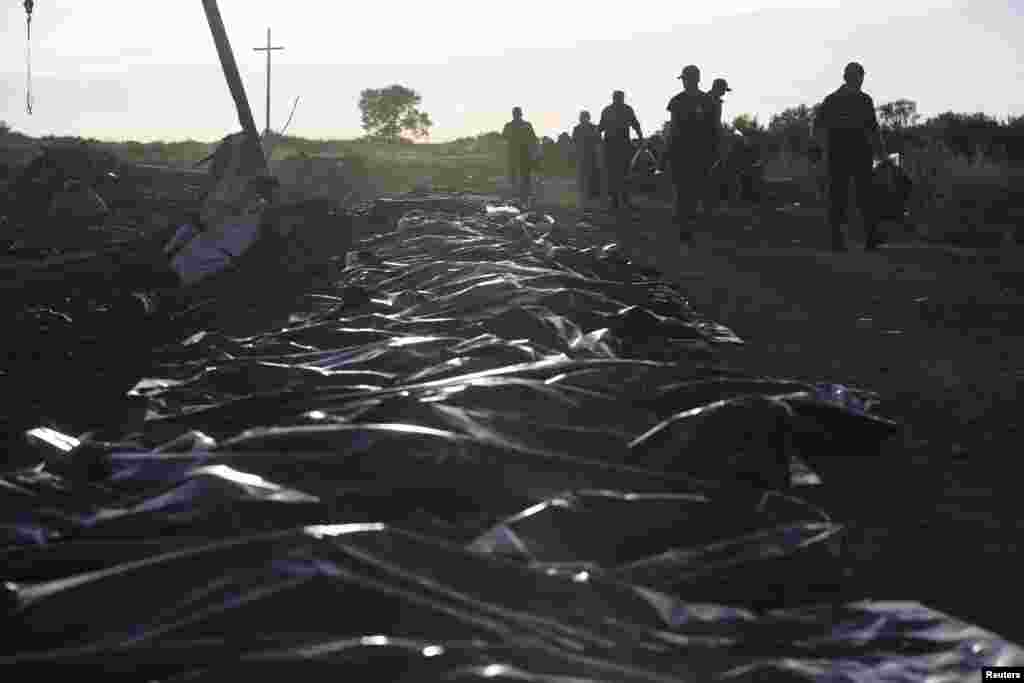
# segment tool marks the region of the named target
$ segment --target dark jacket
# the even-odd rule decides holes
[[[826,97],[816,115],[814,123],[815,129],[827,132],[827,142],[831,155],[848,153],[869,154],[879,129],[876,113],[872,98],[863,92],[844,85]]]
[[[668,104],[667,109],[671,115],[668,150],[669,159],[674,162],[689,161],[703,164],[710,163],[718,153],[720,129],[720,123],[716,119],[716,113],[720,112],[710,96],[700,91],[689,93],[684,91],[673,97]]]
[[[600,135],[598,131],[598,127],[592,123],[580,123],[573,129],[572,140],[576,155],[578,159],[593,159],[597,152],[597,148],[600,141]]]
[[[638,136],[642,135],[640,125],[632,107],[626,104],[618,105],[613,103],[603,109],[598,129],[599,133],[603,134],[606,143],[619,143],[626,144],[629,140],[629,132],[630,128],[636,131]]]

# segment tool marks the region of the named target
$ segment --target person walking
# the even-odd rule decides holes
[[[667,108],[671,115],[669,134],[667,160],[674,188],[674,217],[682,242],[693,244],[693,233],[698,200],[705,196],[709,171],[719,152],[720,125],[715,121],[716,106],[712,98],[699,89],[700,71],[696,65],[687,65],[678,78],[683,81],[684,90],[673,97],[669,102]]]
[[[603,156],[607,190],[609,195],[611,208],[618,208],[622,205],[628,208],[631,206],[626,180],[633,151],[629,137],[630,128],[636,131],[638,139],[642,142],[643,138],[642,130],[632,107],[626,104],[624,91],[613,91],[613,103],[603,109],[597,132],[603,135]]]
[[[848,192],[851,178],[856,186],[856,193],[865,228],[865,250],[875,251],[882,242],[878,227],[879,220],[873,205],[872,182],[872,152],[880,160],[885,158],[884,145],[872,98],[862,90],[865,73],[863,66],[852,61],[843,70],[844,85],[827,96],[818,110],[814,123],[814,130],[823,149],[828,179],[828,194],[829,204],[828,219],[832,235],[833,251],[846,251],[846,239],[841,227],[848,215]]]
[[[528,203],[531,192],[531,185],[530,181],[534,163],[534,153],[538,145],[538,139],[531,124],[523,119],[522,109],[518,106],[513,108],[512,113],[513,119],[504,126],[502,136],[507,141],[509,181],[518,189],[519,199],[524,205]]]
[[[705,215],[710,217],[721,202],[723,193],[723,187],[728,183],[729,171],[725,156],[720,144],[717,156],[712,161],[712,166],[709,172],[710,176],[703,207]],[[714,105],[713,118],[718,131],[717,135],[720,142],[725,140],[725,132],[722,119],[723,111],[723,96],[732,90],[724,78],[716,78],[713,82],[708,94]]]
[[[597,126],[592,123],[589,111],[580,112],[579,123],[572,131],[572,142],[575,150],[577,181],[577,188],[579,195],[579,206],[582,208],[587,206],[593,193],[592,181],[595,175],[600,137]]]
[[[725,94],[732,91],[725,78],[716,78],[713,82],[708,94],[714,105],[714,109],[713,116],[717,126],[722,127],[723,102],[723,98]]]

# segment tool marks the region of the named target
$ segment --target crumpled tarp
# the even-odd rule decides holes
[[[146,401],[147,418],[139,431],[77,439],[46,428],[32,432],[40,463],[0,477],[7,632],[0,669],[98,671],[108,680],[320,679],[599,681],[964,680],[985,665],[1024,663],[1024,652],[998,637],[914,603],[874,602],[843,589],[851,566],[842,522],[800,496],[823,481],[815,466],[835,438],[859,449],[867,467],[895,424],[874,412],[876,396],[858,389],[744,374],[715,362],[718,345],[743,343],[731,331],[693,312],[680,289],[639,270],[616,247],[589,243],[586,226],[565,226],[538,214],[505,212],[441,214],[432,209],[406,211],[391,232],[367,239],[339,260],[333,278],[295,298],[287,321],[251,335],[212,327],[160,348],[132,394]]]
[[[211,275],[221,272],[256,242],[260,235],[260,216],[256,215],[223,222],[216,231],[198,233],[179,249],[171,261],[171,266],[179,276],[184,286],[192,285]]]

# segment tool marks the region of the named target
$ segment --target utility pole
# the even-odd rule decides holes
[[[248,155],[247,163],[257,165],[266,171],[266,162],[244,88],[216,0],[203,0],[203,5],[229,89],[236,105],[239,121],[246,136]]]
[[[283,47],[272,47],[271,36],[271,29],[267,28],[267,42],[266,47],[254,48],[254,51],[266,51],[266,77],[267,81],[266,88],[266,126],[264,134],[265,137],[269,135],[270,129],[271,86],[271,52],[277,50],[283,50]]]

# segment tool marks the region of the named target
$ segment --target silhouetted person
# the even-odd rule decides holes
[[[604,108],[598,128],[598,132],[604,135],[603,151],[606,182],[612,208],[617,208],[621,205],[630,206],[630,202],[626,180],[633,151],[629,138],[629,129],[635,130],[639,139],[643,139],[642,131],[633,109],[625,103],[625,94],[621,91],[614,91],[612,104]]]
[[[723,103],[723,98],[725,94],[732,91],[727,82],[724,78],[716,78],[713,82],[708,94],[711,98],[715,106],[714,113],[714,118],[717,124],[721,127],[722,123]]]
[[[825,166],[825,160],[824,151],[812,131],[812,140],[808,150],[808,159],[810,163],[811,174],[814,183],[815,197],[817,202],[825,202],[828,195],[827,193],[828,177]]]
[[[851,62],[844,69],[844,83],[838,90],[827,96],[819,109],[815,120],[814,129],[824,150],[828,176],[829,222],[832,233],[832,246],[835,251],[845,251],[846,240],[841,227],[848,215],[848,191],[851,177],[856,185],[856,194],[865,226],[866,250],[875,250],[881,243],[878,227],[878,220],[872,199],[872,151],[879,159],[884,157],[883,143],[872,98],[861,90],[866,71],[859,63]]]
[[[595,176],[600,138],[598,128],[591,120],[591,114],[587,111],[582,111],[579,118],[579,124],[574,127],[572,134],[572,140],[575,150],[577,178],[577,188],[579,195],[579,203],[581,207],[586,206],[593,192],[592,182]]]
[[[715,119],[716,108],[713,99],[699,89],[700,71],[695,65],[687,65],[679,77],[683,82],[684,89],[670,100],[667,108],[671,115],[667,160],[670,169],[675,192],[674,218],[683,241],[691,243],[698,199],[706,195],[709,171],[718,154],[720,128]]]
[[[518,188],[520,201],[524,203],[528,202],[530,194],[530,179],[533,163],[533,152],[538,143],[537,137],[531,124],[522,118],[522,110],[519,106],[512,110],[513,120],[506,124],[502,134],[508,145],[508,165],[509,179],[513,186]]]
[[[718,153],[712,163],[711,180],[708,184],[706,196],[704,202],[704,209],[706,214],[710,215],[714,208],[721,202],[723,181],[728,180],[729,172],[725,159]],[[713,82],[708,94],[714,104],[713,118],[718,129],[719,141],[724,138],[724,129],[722,121],[724,95],[732,90],[724,78],[716,78]]]
[[[754,204],[762,201],[761,189],[763,170],[760,145],[748,133],[740,137],[739,146],[739,166],[738,179],[739,197],[741,201]]]
[[[573,145],[571,135],[565,132],[561,132],[556,141],[560,158],[567,160],[572,159],[573,149]]]

